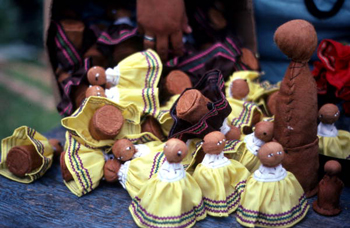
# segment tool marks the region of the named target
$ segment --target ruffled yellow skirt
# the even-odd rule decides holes
[[[342,159],[346,159],[350,160],[350,132],[342,130],[338,130],[338,136],[336,137],[327,137],[319,136],[319,153],[324,155],[327,156]]]
[[[70,189],[70,191],[79,197],[90,192],[98,186],[100,181],[103,176],[103,169],[105,162],[104,154],[103,153],[103,149],[95,148],[91,147],[84,143],[79,141],[67,131],[66,136],[65,152],[66,151],[64,159],[67,167],[69,171],[73,177],[73,181],[65,182],[66,186]]]
[[[201,189],[193,178],[186,172],[186,177],[178,181],[172,182],[164,182],[159,179],[157,174],[152,177],[141,189],[132,201],[129,210],[137,225],[141,227],[191,227],[198,221],[204,219],[206,216],[206,212],[203,203]]]
[[[260,227],[289,227],[294,225],[304,218],[309,208],[304,192],[298,181],[292,173],[288,172],[287,176],[282,180],[274,182],[263,182],[255,180],[252,175],[248,178],[244,192],[241,195],[241,199],[240,204],[237,210],[237,220],[241,225],[249,227],[259,226]]]
[[[243,191],[245,187],[246,180],[250,174],[246,168],[238,162],[230,159],[231,164],[223,167],[215,168],[209,168],[201,164],[197,166],[193,174],[193,178],[197,181],[202,191],[203,195],[203,199],[206,211],[209,215],[219,217],[226,217],[237,209],[240,199],[240,195]]]
[[[23,126],[16,129],[15,130],[12,136],[2,139],[1,145],[0,160],[0,174],[14,181],[22,183],[30,183],[44,175],[45,172],[51,167],[53,159],[53,148],[49,143],[48,139],[33,129],[26,126]],[[14,146],[30,145],[33,144],[37,152],[43,159],[43,164],[37,169],[29,173],[25,174],[25,177],[21,178],[16,176],[9,171],[6,165],[6,161],[8,153]]]
[[[252,153],[244,146],[244,148],[236,154],[233,158],[235,160],[239,162],[245,166],[248,170],[251,173],[255,172],[259,167],[261,164],[261,163],[257,156],[256,156]]]

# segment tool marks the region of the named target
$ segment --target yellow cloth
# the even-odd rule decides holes
[[[244,166],[238,162],[233,160],[229,160],[231,163],[225,166],[217,168],[209,168],[204,165],[200,164],[196,167],[193,177],[199,185],[202,191],[205,208],[208,214],[212,216],[222,217],[226,217],[237,209],[240,198],[240,195],[243,191],[245,186],[246,180],[250,174],[248,170]]]
[[[70,190],[73,193],[79,197],[86,194],[94,189],[98,186],[100,181],[103,176],[103,169],[105,162],[104,154],[103,153],[103,149],[89,147],[88,145],[81,143],[72,136],[67,130],[66,134],[65,155],[64,159],[66,164],[69,171],[72,175],[74,180],[68,182],[64,181],[66,185]]]
[[[247,127],[252,128],[253,126],[253,119],[258,122],[262,120],[263,116],[261,109],[255,104],[251,102],[235,99],[231,97],[232,98],[227,98],[227,100],[231,106],[232,110],[227,119],[229,125],[233,125],[239,128],[240,128],[242,133],[244,132],[244,128]],[[260,114],[260,119],[254,119],[255,114]]]
[[[244,226],[251,227],[257,226],[262,227],[289,227],[294,225],[304,218],[309,208],[304,192],[298,181],[292,173],[287,172],[287,176],[282,180],[273,182],[264,182],[258,181],[253,178],[253,173],[248,179],[244,191],[241,195],[241,199],[240,204],[237,210],[236,218],[239,223]]]
[[[319,136],[319,153],[324,155],[327,156],[342,159],[346,159],[350,160],[350,132],[342,130],[338,130],[338,134],[337,137],[329,137]]]
[[[119,77],[119,83],[115,86],[117,90],[112,89],[105,92],[110,99],[110,93],[114,94],[113,101],[121,105],[125,106],[131,103],[137,106],[140,113],[156,117],[158,114],[160,105],[158,97],[159,93],[157,86],[162,72],[162,63],[157,53],[150,49],[142,52],[138,52],[126,58],[119,63],[115,69],[118,73]]]
[[[85,100],[83,104],[70,116],[62,119],[61,123],[72,135],[77,136],[85,143],[91,147],[97,147],[112,146],[115,140],[95,140],[91,135],[88,128],[90,120],[97,109],[105,105],[112,105],[116,107],[121,110],[124,118],[124,123],[120,132],[115,139],[120,139],[130,134],[138,134],[141,132],[140,121],[140,114],[137,108],[134,104],[130,104],[127,106],[122,106],[112,101],[107,98],[101,97],[96,97],[92,96]]]
[[[168,136],[172,126],[174,122],[170,114],[170,110],[173,105],[180,95],[175,95],[170,98],[170,99],[165,105],[160,107],[160,111],[157,116],[156,118],[160,124],[163,132],[166,136]]]
[[[2,139],[1,145],[0,166],[0,174],[14,181],[22,183],[30,183],[44,175],[45,172],[50,168],[52,164],[53,156],[54,151],[47,138],[37,132],[33,129],[26,126],[22,126],[14,130],[13,135],[6,138]],[[43,163],[38,169],[34,170],[30,173],[25,174],[25,177],[21,178],[14,175],[9,171],[6,165],[6,159],[8,154],[12,147],[16,146],[29,145],[33,144],[37,152],[43,160]]]
[[[191,227],[198,221],[205,218],[206,214],[203,203],[201,189],[193,178],[186,172],[186,176],[180,180],[173,182],[168,182],[162,181],[158,178],[158,174],[154,175],[141,189],[132,201],[129,210],[133,218],[139,227]]]
[[[260,76],[259,72],[253,71],[240,71],[233,73],[225,84],[225,92],[227,97],[230,98],[229,93],[230,95],[231,83],[236,79],[246,79],[249,87],[249,91],[250,91],[247,97],[247,101],[254,102],[259,108],[264,110],[265,113],[268,113],[267,106],[265,101],[268,95],[269,95],[274,92],[279,90],[280,84],[280,83],[275,84],[271,84],[267,81],[259,82]]]
[[[248,150],[245,146],[245,144],[244,143],[241,149],[238,153],[237,152],[233,158],[233,159],[239,162],[243,165],[252,173],[258,169],[261,164],[261,163],[257,156],[256,156]]]

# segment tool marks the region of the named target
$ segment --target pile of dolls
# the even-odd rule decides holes
[[[250,60],[244,63],[241,50],[235,57],[238,61],[222,72],[219,65],[213,67],[212,58],[199,60],[190,55],[163,64],[156,52],[152,50],[138,50],[136,33],[127,20],[128,11],[115,15],[115,23],[99,36],[98,41],[85,54],[85,60],[75,54],[81,45],[79,40],[70,38],[80,24],[64,21],[53,25],[57,51],[57,59],[66,58],[68,66],[57,64],[56,72],[64,98],[59,107],[61,113],[67,115],[62,121],[62,126],[66,129],[65,144],[62,149],[57,141],[50,141],[29,127],[21,127],[11,136],[2,141],[0,174],[18,182],[29,183],[42,176],[50,168],[55,151],[59,160],[64,183],[71,192],[80,197],[94,190],[103,181],[119,183],[130,195],[130,213],[139,227],[190,227],[207,216],[226,217],[235,212],[236,221],[245,226],[280,227],[293,226],[307,215],[309,204],[306,198],[319,194],[312,207],[321,214],[333,215],[340,213],[339,200],[342,184],[337,177],[341,169],[336,160],[326,164],[326,177],[318,183],[318,153],[349,160],[348,148],[350,133],[336,130],[334,123],[340,115],[336,105],[329,104],[321,108],[318,113],[316,87],[307,64],[317,45],[316,33],[312,25],[302,20],[290,21],[278,28],[274,37],[276,45],[292,60],[282,82],[275,85],[261,81],[256,59],[246,51],[244,56]],[[118,63],[112,67],[106,67],[107,58],[96,47],[102,43],[106,46],[104,50],[111,51],[112,61]],[[230,53],[230,48],[221,43],[221,47]],[[196,55],[210,55],[209,51],[203,51]],[[329,200],[329,188],[334,198]],[[211,70],[203,72],[208,66],[212,66]],[[317,127],[317,117],[321,121]]]

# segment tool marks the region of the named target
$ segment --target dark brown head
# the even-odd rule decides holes
[[[255,129],[254,133],[255,137],[256,137],[261,140],[265,142],[268,142],[272,140],[273,138],[273,133],[274,123],[272,122],[265,121],[261,121],[255,125]]]
[[[106,78],[105,69],[99,66],[93,66],[88,70],[87,75],[88,80],[91,85],[100,85],[100,86],[105,84],[106,82]]]
[[[241,132],[240,128],[236,127],[237,126],[230,125],[230,131],[226,133],[225,138],[228,140],[239,140],[241,136]]]
[[[259,150],[257,155],[262,164],[267,167],[275,167],[279,165],[282,161],[284,157],[284,151],[282,145],[276,142],[267,142],[269,143],[265,143]]]
[[[168,162],[171,163],[180,163],[183,159],[187,155],[188,151],[187,145],[182,141],[178,139],[174,138],[170,138],[165,144],[164,149],[164,154],[167,159]]]
[[[202,148],[205,153],[212,154],[219,154],[223,151],[226,144],[226,140],[225,135],[218,131],[214,131],[204,136]]]
[[[105,92],[105,91],[101,86],[95,85],[93,86],[91,86],[87,89],[85,94],[86,98],[91,97],[89,96],[93,96],[106,97]]]
[[[294,61],[299,62],[307,62],[311,57],[315,50],[317,46],[317,35],[315,29],[312,24],[304,20],[291,20],[278,27],[274,35],[274,40],[276,44],[283,53],[287,56]]]
[[[340,174],[342,168],[340,163],[338,161],[334,160],[330,160],[325,163],[324,170],[326,174],[332,176]]]
[[[339,118],[340,114],[338,107],[336,105],[329,103],[324,105],[320,108],[320,109],[318,113],[319,120],[323,123],[326,124],[332,124],[336,122]]]
[[[182,71],[178,70],[173,70],[166,76],[165,81],[165,86],[167,90],[171,95],[180,94],[187,88],[191,88],[192,86],[191,80],[190,80],[189,76]]]
[[[104,173],[105,180],[108,182],[114,182],[118,181],[118,172],[120,169],[121,165],[120,161],[113,159],[109,159],[111,160],[107,160],[105,164],[103,169]]]
[[[130,140],[126,139],[118,139],[114,144],[112,148],[112,152],[117,160],[122,161],[126,161],[130,160],[137,151],[134,145]]]

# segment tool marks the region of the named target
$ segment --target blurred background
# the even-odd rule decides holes
[[[55,127],[60,125],[60,116],[56,110],[53,92],[52,88],[51,73],[44,48],[43,41],[43,0],[37,0],[25,1],[21,0],[1,0],[0,9],[0,122],[0,139],[10,136],[17,127],[24,125],[31,127],[41,133],[44,133]]]

